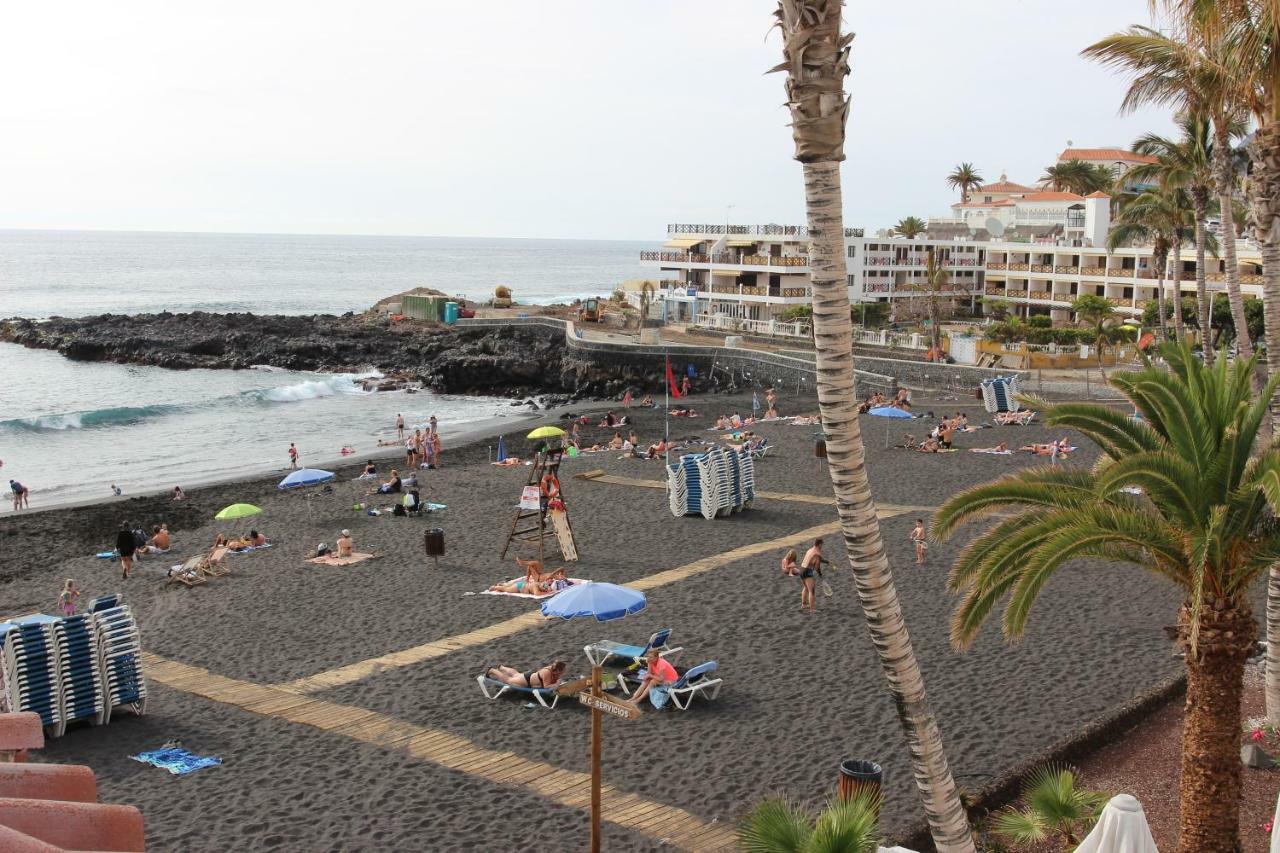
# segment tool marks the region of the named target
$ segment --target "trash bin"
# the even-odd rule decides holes
[[[445,323],[451,325],[456,323],[459,318],[460,313],[459,304],[455,302],[450,301],[444,303],[444,313],[443,318]]]
[[[860,791],[867,791],[879,796],[882,787],[883,773],[882,767],[874,762],[863,760],[846,760],[840,763],[839,770],[838,797],[843,800],[847,800]]]
[[[427,556],[436,557],[444,556],[445,552],[444,532],[443,528],[428,528],[424,533],[424,547]]]
[[[814,433],[815,441],[815,446],[814,453],[816,458],[827,458],[827,452],[825,435],[822,431]]]

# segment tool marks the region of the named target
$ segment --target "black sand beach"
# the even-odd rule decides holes
[[[498,556],[528,470],[489,467],[487,442],[452,449],[445,434],[444,467],[421,473],[425,497],[449,508],[424,520],[368,516],[351,509],[367,488],[344,469],[332,494],[312,498],[276,492],[275,477],[193,491],[180,505],[153,497],[94,507],[0,517],[2,614],[51,611],[63,577],[76,578],[86,597],[120,589],[137,612],[146,651],[254,685],[276,685],[503,622],[537,610],[532,600],[470,595],[518,573]],[[717,701],[605,723],[604,779],[621,791],[680,808],[711,826],[732,825],[758,798],[780,791],[815,807],[832,792],[841,759],[870,758],[886,767],[885,831],[901,839],[920,828],[921,815],[900,730],[858,607],[839,536],[827,535],[835,592],[813,617],[798,610],[798,581],[779,574],[777,547],[650,590],[645,612],[614,623],[546,622],[400,666],[388,662],[367,677],[315,691],[312,697],[460,736],[477,746],[578,773],[588,771],[589,714],[575,702],[550,711],[481,696],[474,676],[494,663],[530,668],[563,656],[574,674],[588,671],[582,645],[601,638],[640,643],[655,629],[671,626],[685,665],[716,659],[725,683]],[[153,680],[147,716],[118,715],[106,728],[76,727],[38,754],[40,760],[89,764],[98,775],[101,800],[136,803],[145,815],[149,846],[154,850],[583,849],[587,838],[587,813],[543,797],[527,784],[500,784],[364,740],[192,695]],[[1160,626],[1171,623],[1178,597],[1168,586],[1134,571],[1090,562],[1064,572],[1046,589],[1024,641],[1007,646],[993,625],[969,653],[951,651],[946,634],[954,599],[945,589],[946,573],[964,540],[931,546],[927,566],[916,567],[908,533],[920,510],[888,517],[883,526],[905,613],[958,782],[972,792],[1181,671]],[[764,499],[731,519],[671,518],[663,490],[573,479],[589,469],[657,481],[663,466],[607,453],[566,460],[561,473],[582,558],[570,576],[622,583],[836,521],[829,504]],[[1044,458],[972,454],[963,448],[1058,439],[1039,426],[991,428],[957,437],[960,452],[932,455],[885,448],[907,429],[863,417],[874,496],[883,505],[934,507],[956,491]],[[250,500],[265,511],[250,521],[278,542],[271,550],[231,558],[232,573],[195,589],[163,585],[165,568],[208,547],[217,533],[248,528],[211,520],[221,505]],[[826,497],[831,493],[824,462],[813,455],[813,428],[766,423],[757,429],[779,448],[757,466],[757,489]],[[169,521],[177,545],[169,556],[147,560],[124,582],[115,562],[93,559],[122,521]],[[172,739],[224,760],[223,766],[176,777],[127,758]],[[306,553],[344,528],[379,559],[344,568],[306,565]],[[673,435],[701,436],[717,411],[750,410],[749,397],[696,397],[702,419],[672,421]],[[604,844],[610,850],[669,849],[660,826],[641,833],[606,822]],[[423,528],[444,527],[448,551],[437,572],[423,555]],[[974,424],[987,419],[972,399],[918,403],[917,410],[967,411]],[[660,437],[662,413],[631,409],[642,442]],[[783,414],[815,412],[814,402],[782,399]],[[1064,465],[1091,465],[1096,451],[1083,446]],[[525,453],[525,440],[508,436],[508,450]],[[933,423],[917,421],[908,429],[921,436]]]

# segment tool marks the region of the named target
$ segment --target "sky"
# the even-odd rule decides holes
[[[780,61],[780,37],[769,31],[775,0],[555,0],[466,3],[425,0],[182,3],[126,1],[10,4],[0,37],[0,228],[86,229],[630,239],[661,238],[668,222],[800,223],[804,218],[800,164],[795,163],[781,75],[762,73]],[[1172,127],[1163,109],[1117,116],[1125,80],[1077,55],[1082,47],[1129,24],[1148,23],[1147,0],[865,2],[846,6],[846,27],[856,33],[849,86],[853,101],[843,175],[846,225],[876,229],[906,216],[944,216],[955,197],[944,178],[959,161],[972,161],[985,178],[1034,182],[1065,146],[1124,146],[1144,132]]]

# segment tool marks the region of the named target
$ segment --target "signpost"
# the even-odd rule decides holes
[[[635,720],[641,715],[640,709],[631,705],[618,703],[605,696],[598,697],[590,693],[583,692],[578,694],[578,702],[603,713],[609,714],[622,719]]]
[[[601,835],[601,761],[602,739],[602,714],[607,713],[620,719],[635,720],[642,714],[639,708],[618,702],[604,695],[602,691],[602,665],[608,653],[588,645],[584,650],[593,664],[590,692],[578,692],[578,701],[592,709],[591,744],[591,853],[600,853]]]

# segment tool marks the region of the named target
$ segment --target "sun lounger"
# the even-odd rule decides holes
[[[589,658],[593,658],[592,652],[605,652],[601,661],[602,666],[615,657],[623,659],[628,666],[639,662],[650,649],[658,649],[662,657],[674,660],[683,649],[679,647],[670,647],[666,644],[672,629],[664,628],[654,633],[643,646],[632,645],[609,641],[600,641],[591,644],[584,649]]]
[[[378,555],[368,553],[356,552],[346,557],[340,557],[331,554],[321,557],[310,558],[306,562],[319,565],[342,566],[349,566],[367,560],[376,559]]]
[[[190,587],[208,582],[207,577],[202,574],[200,570],[201,563],[205,560],[204,555],[196,555],[180,565],[171,568],[166,578],[166,585],[180,583]]]
[[[544,708],[551,709],[555,707],[560,697],[559,686],[542,688],[517,687],[483,674],[477,676],[477,681],[486,698],[494,700],[509,692],[520,697],[533,699]]]
[[[209,577],[219,577],[229,574],[230,569],[225,560],[230,549],[223,547],[213,549],[213,552],[198,565],[199,572]]]
[[[687,710],[694,697],[700,694],[706,694],[705,699],[714,700],[718,695],[722,679],[709,677],[718,669],[717,661],[707,661],[689,669],[673,684],[667,688],[670,699],[679,710]],[[623,693],[629,695],[632,689],[642,682],[635,676],[620,676],[617,682]]]
[[[771,450],[775,445],[770,444],[766,437],[758,444],[749,450],[752,460],[758,460],[763,459]]]

